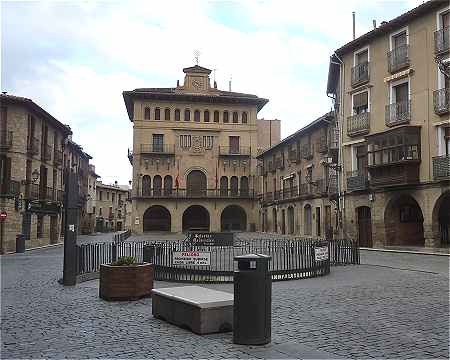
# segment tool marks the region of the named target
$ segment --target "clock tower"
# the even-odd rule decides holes
[[[194,92],[206,92],[211,89],[209,76],[212,70],[200,66],[196,65],[192,67],[184,68],[183,71],[185,73],[184,86],[181,88],[185,91]]]

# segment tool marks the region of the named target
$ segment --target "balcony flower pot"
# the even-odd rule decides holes
[[[137,300],[141,298],[151,296],[151,291],[153,288],[153,265],[149,263],[143,263],[139,264],[124,265],[108,264],[104,264],[100,266],[100,276],[99,297],[105,300],[114,301]]]

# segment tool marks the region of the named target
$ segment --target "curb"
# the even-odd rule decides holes
[[[428,255],[441,256],[445,256],[450,257],[450,254],[446,253],[426,252],[415,251],[409,250],[396,250],[390,249],[374,248],[370,248],[360,247],[360,250],[373,251],[384,252],[399,253],[403,253],[421,255]]]
[[[38,247],[28,248],[24,250],[26,251],[30,251],[49,248],[60,246],[62,246],[65,244],[63,243],[58,243],[56,244],[51,244]],[[1,255],[2,256],[6,255],[10,255],[19,254],[15,252],[9,252]]]

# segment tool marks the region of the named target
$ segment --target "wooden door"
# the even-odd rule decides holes
[[[239,137],[235,136],[230,136],[229,139],[230,154],[239,154],[240,146],[239,141]]]
[[[359,247],[372,247],[372,233],[371,214],[371,210],[369,207],[363,206],[357,208],[357,217],[358,235]]]
[[[333,235],[333,233],[331,221],[331,207],[332,206],[329,205],[325,206],[325,235],[327,239],[332,239]]]
[[[189,195],[194,196],[206,196],[207,182],[205,174],[202,171],[197,170],[191,171],[187,177],[187,191]]]

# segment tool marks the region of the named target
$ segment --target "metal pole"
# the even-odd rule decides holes
[[[64,254],[63,277],[63,285],[68,286],[72,286],[76,284],[77,267],[76,246],[78,219],[79,206],[78,179],[77,175],[69,170],[66,170],[65,177],[64,211],[65,215],[64,242]]]

